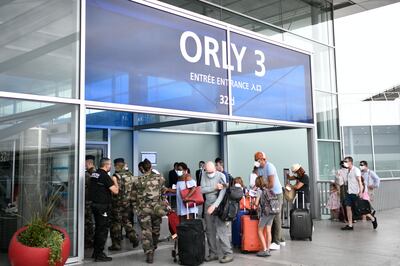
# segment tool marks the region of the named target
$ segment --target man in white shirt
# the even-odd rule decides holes
[[[348,181],[348,192],[344,200],[345,205],[348,219],[348,224],[344,227],[340,229],[344,230],[353,230],[353,226],[352,207],[355,203],[358,197],[362,197],[363,186],[361,179],[361,172],[358,168],[353,165],[353,158],[349,156],[344,159],[344,167],[348,169],[347,179]]]

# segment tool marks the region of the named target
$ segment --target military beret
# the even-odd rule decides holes
[[[114,164],[121,163],[125,163],[124,158],[118,158],[114,160]]]
[[[85,161],[86,160],[93,160],[94,161],[95,160],[95,156],[91,155],[86,155]]]

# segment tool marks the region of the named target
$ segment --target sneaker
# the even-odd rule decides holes
[[[95,262],[105,262],[112,261],[112,258],[107,256],[103,253],[101,254],[100,254],[94,257]]]
[[[377,219],[378,218],[374,217],[374,221],[372,221],[373,229],[376,229],[378,226]]]
[[[218,256],[214,255],[210,255],[206,257],[205,260],[207,262],[215,261],[218,260]]]
[[[267,250],[265,251],[259,251],[256,255],[259,257],[266,257],[271,256],[270,252]]]
[[[280,250],[280,245],[276,244],[277,243],[272,243],[270,246],[270,250]]]
[[[286,247],[286,243],[287,242],[283,241],[279,243],[279,245],[284,247],[285,245]]]
[[[347,231],[348,230],[353,230],[353,226],[346,225],[346,226],[341,228],[341,230]]]
[[[233,261],[233,256],[231,255],[225,255],[218,261],[221,263],[229,263]]]

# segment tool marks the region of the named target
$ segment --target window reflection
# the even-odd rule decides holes
[[[77,138],[77,107],[71,105],[42,103],[16,100],[0,99],[0,221],[2,228],[6,225],[6,235],[2,235],[2,249],[7,249],[8,243],[12,235],[17,229],[25,224],[43,201],[53,192],[59,190],[61,194],[61,200],[57,206],[54,223],[66,229],[70,235],[72,241],[71,252],[72,256],[76,255],[77,250],[76,245],[77,222],[74,218],[76,212],[75,199],[75,178],[77,174],[78,143]]]

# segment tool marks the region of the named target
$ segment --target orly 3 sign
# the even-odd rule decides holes
[[[128,104],[169,109],[172,113],[176,110],[210,113],[231,116],[241,116],[268,119],[309,123],[313,122],[312,109],[310,61],[309,55],[250,37],[224,28],[220,28],[130,1],[122,0],[86,0],[86,99],[90,100]],[[229,98],[229,86],[232,92]]]
[[[244,46],[239,49],[237,47],[234,43],[229,43],[237,63],[237,66],[228,65],[227,56],[227,44],[225,41],[221,41],[221,45],[217,40],[213,38],[208,36],[204,36],[204,41],[202,41],[196,33],[189,31],[185,31],[180,38],[180,50],[182,55],[188,62],[193,63],[198,63],[202,57],[202,53],[204,52],[204,64],[209,66],[212,59],[215,68],[223,68],[229,70],[237,70],[237,72],[242,72],[242,61],[247,49],[248,48]],[[255,62],[259,69],[254,71],[254,74],[259,77],[263,77],[266,73],[265,62],[265,56],[263,52],[258,49],[254,50],[254,55],[259,56],[259,59]],[[186,46],[188,39],[192,39],[194,42],[196,47],[196,51],[194,55],[189,55]],[[222,59],[220,63],[219,59],[220,56]]]

